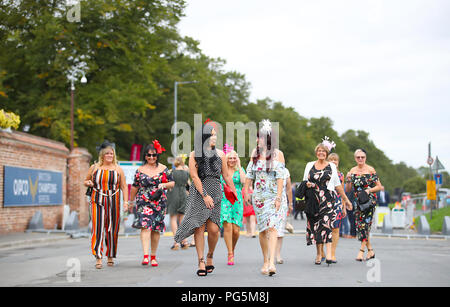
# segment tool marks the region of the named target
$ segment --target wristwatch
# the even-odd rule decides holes
[[[206,190],[203,190],[202,196],[205,197],[207,196]]]

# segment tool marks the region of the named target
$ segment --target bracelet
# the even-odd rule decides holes
[[[275,201],[280,201],[281,203],[281,197],[279,196],[278,195],[275,199]]]

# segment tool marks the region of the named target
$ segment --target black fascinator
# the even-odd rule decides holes
[[[101,145],[97,146],[96,145],[96,149],[98,153],[103,149],[108,147],[112,147],[115,151],[115,143],[109,142],[109,141],[105,139]]]

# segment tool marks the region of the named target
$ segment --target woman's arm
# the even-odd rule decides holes
[[[203,198],[205,204],[207,208],[211,209],[214,207],[214,203],[212,197],[205,192],[205,194],[203,190],[203,186],[198,174],[198,170],[195,159],[195,155],[194,151],[190,153],[189,162],[189,171],[194,185],[197,190]]]
[[[122,168],[118,166],[118,171],[121,179],[120,180],[120,188],[122,192],[123,200],[124,205],[123,208],[124,211],[128,211],[128,187],[126,182],[126,178]]]
[[[293,208],[293,198],[292,189],[291,178],[289,177],[287,178],[286,191],[288,202],[288,213],[292,212]]]
[[[348,210],[352,210],[352,204],[345,193],[344,188],[340,185],[335,187],[336,191],[338,192],[345,204],[344,209],[346,208]]]
[[[85,179],[84,184],[87,187],[93,187],[94,185],[93,181],[92,180],[92,176],[95,168],[95,164],[94,164],[89,168],[88,173]]]

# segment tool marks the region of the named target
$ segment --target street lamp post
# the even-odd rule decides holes
[[[198,81],[180,81],[182,82],[175,81],[174,86],[174,146],[174,155],[176,158],[177,154],[177,150],[178,146],[177,141],[177,132],[178,134],[177,127],[177,88],[178,84],[185,84],[198,83]]]
[[[71,128],[71,135],[70,146],[71,152],[74,148],[74,97],[75,87],[74,82],[75,78],[72,74],[71,79],[71,108],[70,112]],[[80,83],[85,83],[88,81],[83,73],[83,76],[80,81],[82,82]]]

